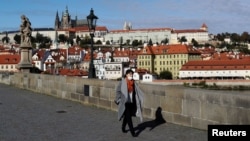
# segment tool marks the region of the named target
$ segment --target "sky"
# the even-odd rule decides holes
[[[1,0],[0,9],[0,32],[18,30],[21,23],[20,15],[24,15],[29,18],[33,28],[54,28],[54,23],[57,11],[58,11],[60,19],[67,6],[72,19],[76,16],[80,19],[85,19],[88,14],[89,16],[90,9],[93,8],[95,15],[98,17],[97,26],[106,26],[108,30],[114,30],[123,29],[124,22],[131,23],[133,29],[150,28],[163,28],[186,29],[199,29],[204,22],[208,27],[208,32],[212,34],[225,33],[225,32],[242,34],[244,32],[250,32],[250,0]]]

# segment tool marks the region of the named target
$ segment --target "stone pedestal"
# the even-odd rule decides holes
[[[21,50],[21,58],[19,64],[18,63],[17,68],[22,72],[29,72],[30,68],[32,68],[32,61],[30,53],[32,47],[30,45],[26,44],[21,44],[20,48]]]

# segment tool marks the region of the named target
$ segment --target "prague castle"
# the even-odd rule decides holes
[[[84,26],[88,26],[87,19],[78,19],[76,15],[75,19],[71,19],[71,16],[68,11],[68,7],[66,5],[66,8],[64,12],[62,12],[62,16],[60,21],[60,18],[57,10],[55,21],[55,30],[66,29],[76,27]]]

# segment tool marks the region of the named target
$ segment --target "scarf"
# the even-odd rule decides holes
[[[135,81],[126,79],[127,83],[128,90],[129,94],[131,92],[133,92],[134,88],[134,82]]]

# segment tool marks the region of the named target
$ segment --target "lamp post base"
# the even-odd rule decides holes
[[[88,78],[96,78],[95,72],[95,68],[93,64],[91,65],[90,66],[88,76]]]

